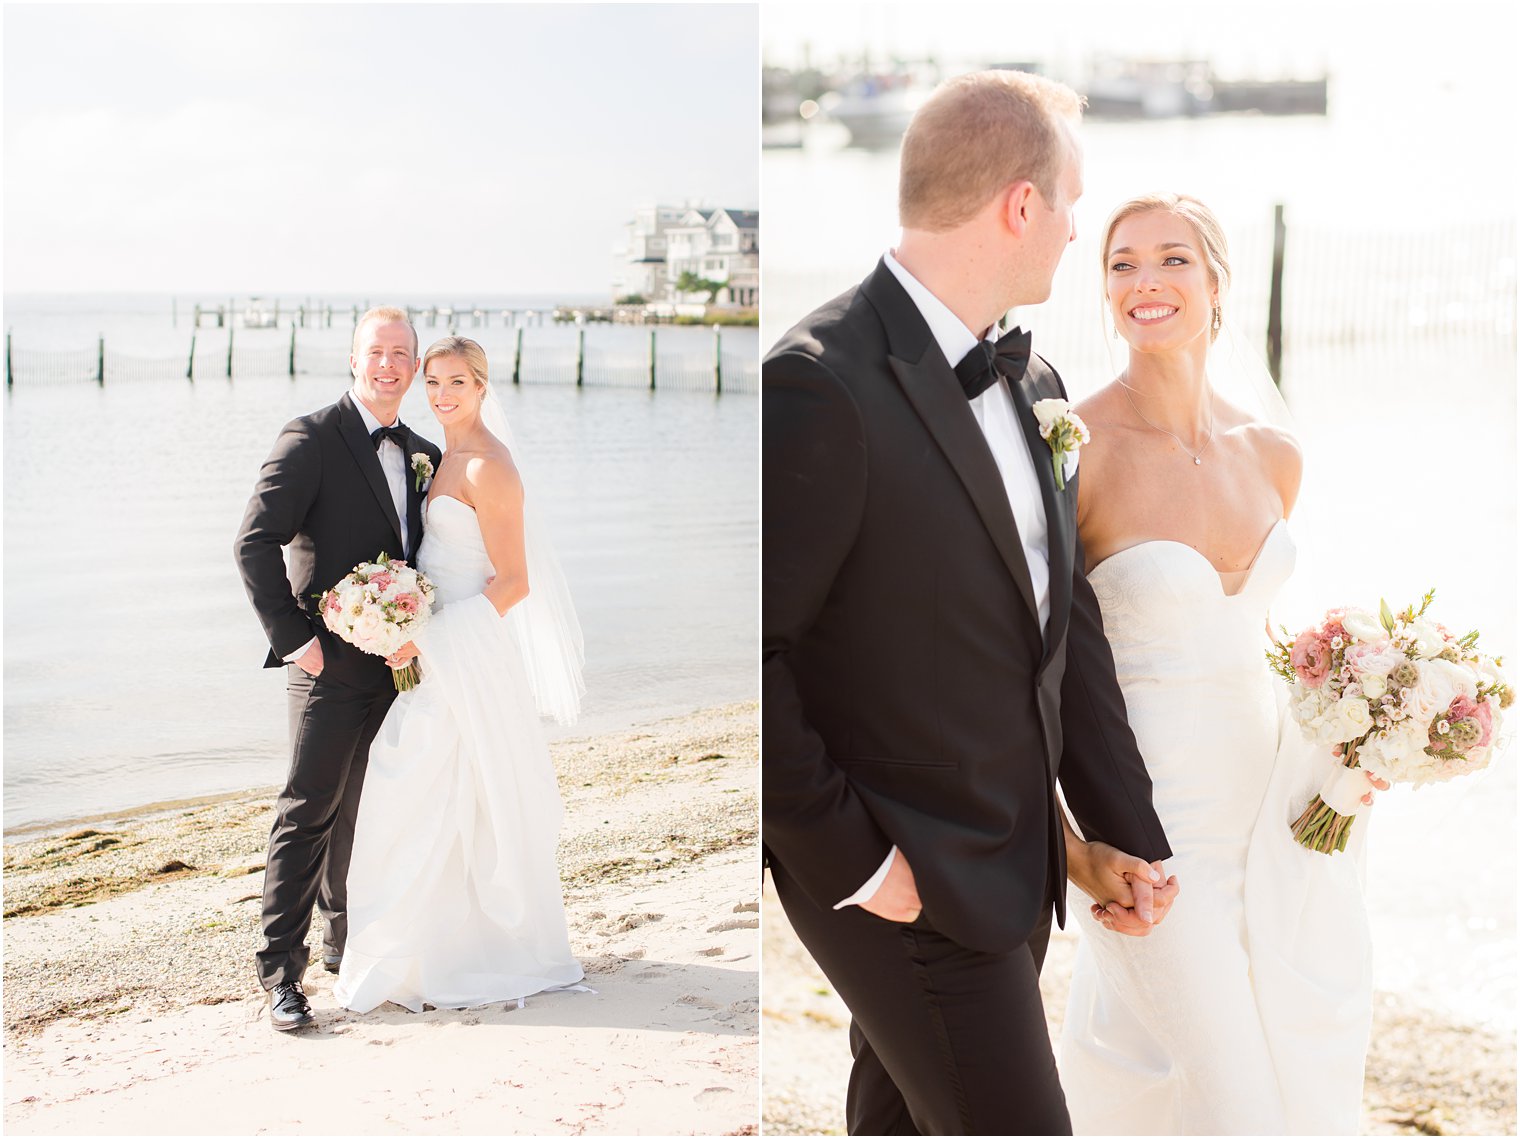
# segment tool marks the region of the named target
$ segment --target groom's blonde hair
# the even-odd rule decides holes
[[[396,306],[377,306],[368,309],[360,316],[355,325],[351,346],[351,353],[357,353],[361,331],[370,323],[405,323],[412,332],[414,358],[419,344],[419,339],[414,325],[407,310]]]
[[[464,362],[479,386],[483,387],[489,384],[487,355],[477,341],[461,336],[451,335],[434,342],[425,353],[422,362],[422,369],[425,377],[429,364],[435,359],[447,356],[457,356]]]
[[[1007,185],[1029,180],[1051,206],[1059,199],[1059,177],[1072,147],[1072,130],[1080,120],[1083,98],[1065,84],[1021,71],[988,70],[960,76],[941,85],[914,116],[904,136],[900,158],[899,221],[904,227],[942,233],[968,221]]]

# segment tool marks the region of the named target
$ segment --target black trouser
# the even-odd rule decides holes
[[[264,947],[257,955],[258,974],[264,989],[302,979],[309,960],[306,939],[315,903],[325,917],[324,952],[341,956],[347,937],[346,881],[369,748],[396,693],[392,686],[361,690],[309,675],[293,664],[287,666],[292,759],[287,783],[279,797],[266,860],[263,902]]]
[[[888,922],[852,905],[837,911],[818,907],[773,860],[771,868],[779,898],[797,934],[852,1012],[850,1039],[855,1058],[846,1101],[849,1134],[889,1135],[1070,1134],[1071,1126],[1048,1035],[1037,979],[1049,934],[1049,915],[1025,944],[1005,953],[987,953],[964,948],[931,928],[922,917],[910,925]]]

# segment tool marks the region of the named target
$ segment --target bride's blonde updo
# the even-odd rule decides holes
[[[430,363],[435,359],[447,356],[456,356],[463,360],[479,386],[483,388],[489,385],[487,355],[478,342],[466,337],[451,335],[434,342],[427,350],[422,360],[424,376]]]
[[[1116,208],[1110,216],[1105,227],[1100,256],[1105,281],[1107,276],[1109,253],[1117,226],[1124,220],[1135,215],[1155,211],[1168,212],[1186,221],[1194,231],[1202,248],[1205,264],[1219,297],[1211,324],[1210,341],[1217,337],[1222,321],[1221,307],[1230,283],[1230,273],[1227,242],[1223,228],[1210,208],[1198,199],[1189,195],[1173,193],[1150,193],[1131,198]]]

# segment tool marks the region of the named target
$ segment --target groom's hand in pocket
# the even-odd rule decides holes
[[[315,677],[320,675],[324,667],[324,660],[320,640],[314,638],[305,653],[295,659],[294,663],[310,676]]]
[[[894,856],[892,864],[877,891],[868,899],[859,903],[861,908],[885,920],[902,923],[909,923],[917,919],[922,909],[913,873],[903,852],[900,848]]]

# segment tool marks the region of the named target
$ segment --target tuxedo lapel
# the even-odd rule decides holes
[[[417,488],[420,482],[412,465],[411,455],[424,452],[419,437],[408,429],[410,443],[406,457],[407,467],[407,500],[409,549],[405,557],[409,563],[414,564],[417,551],[420,547],[423,529],[422,502],[425,494]]]
[[[1032,615],[1038,619],[1038,608],[1019,533],[996,462],[951,366],[944,358],[917,308],[883,262],[862,289],[883,320],[889,342],[889,364],[903,391],[966,490],[984,526]]]
[[[344,442],[352,454],[362,474],[379,503],[395,534],[398,549],[402,544],[401,525],[390,490],[373,443],[350,393],[345,393],[338,402],[339,412],[339,430]]]
[[[1040,395],[1036,388],[1036,382],[1027,371],[1025,377],[1017,382],[1005,378],[1013,398],[1014,408],[1031,455],[1039,484],[1047,521],[1048,555],[1050,574],[1050,613],[1045,645],[1046,660],[1064,635],[1070,611],[1074,562],[1074,506],[1075,486],[1069,482],[1063,491],[1056,487],[1049,443],[1040,435],[1038,422],[1033,412],[1033,404]]]

